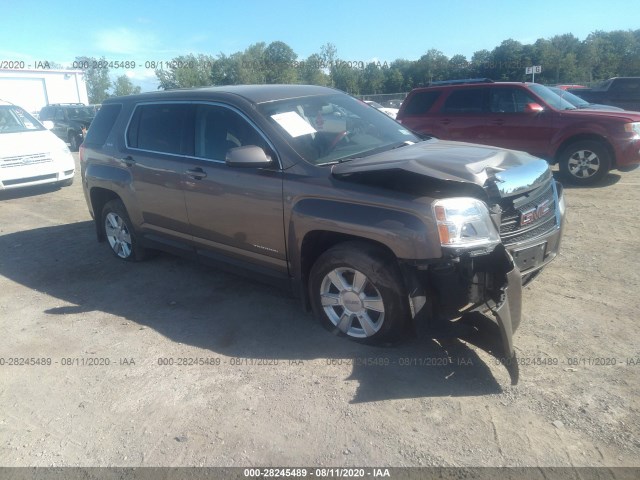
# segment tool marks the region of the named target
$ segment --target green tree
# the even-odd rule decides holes
[[[434,49],[431,49],[417,61],[415,67],[416,79],[419,83],[426,84],[433,81],[448,79],[448,65],[449,61],[448,57],[438,50]]]
[[[470,67],[470,76],[480,78],[495,78],[496,67],[491,52],[485,49],[475,52],[471,58]]]
[[[301,83],[305,84],[325,86],[329,85],[331,81],[329,76],[323,71],[323,61],[321,55],[317,54],[312,54],[300,64],[298,71],[298,78]]]
[[[404,91],[404,86],[405,80],[401,70],[398,67],[392,66],[389,68],[384,70],[385,79],[384,82],[384,89],[385,93],[398,93]]]
[[[346,64],[336,60],[336,62],[331,69],[331,76],[335,88],[346,92],[352,95],[356,95],[360,94],[359,71]]]
[[[212,56],[200,54],[199,55],[189,54],[176,57],[164,65],[162,69],[156,69],[155,73],[160,83],[159,88],[166,90],[171,89],[204,86],[208,86],[212,85],[211,72],[216,60]]]
[[[297,73],[294,62],[296,61],[297,57],[296,53],[286,43],[279,41],[275,41],[268,45],[264,52],[265,70],[265,77],[266,83],[273,84],[289,84],[297,82]]]
[[[124,96],[128,95],[137,94],[141,92],[141,86],[135,86],[129,78],[125,75],[120,75],[113,83],[113,96]]]
[[[452,57],[451,58],[448,63],[448,73],[449,77],[453,79],[468,78],[470,72],[469,63],[464,55],[457,54]]]
[[[518,81],[524,79],[526,66],[523,60],[523,44],[513,39],[507,39],[492,51],[492,59],[496,67],[496,78],[493,80],[510,81]]]
[[[103,57],[98,60],[93,57],[77,56],[74,63],[82,67],[81,69],[84,73],[84,77],[87,88],[88,97],[90,104],[101,104],[108,96],[108,91],[111,86],[111,82],[109,78],[109,70],[106,66],[108,61]]]
[[[367,64],[360,76],[361,84],[360,92],[364,94],[373,94],[384,93],[385,79],[385,75],[383,69],[372,61],[371,63]]]

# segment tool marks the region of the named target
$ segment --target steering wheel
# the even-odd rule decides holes
[[[349,133],[351,133],[346,130],[340,132],[335,136],[331,142],[329,147],[329,151],[331,151],[343,140],[348,137]]]

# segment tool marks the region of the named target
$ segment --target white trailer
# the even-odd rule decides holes
[[[0,100],[4,100],[20,106],[30,112],[38,113],[43,106],[55,103],[79,103],[88,104],[88,96],[83,72],[79,70],[27,69],[18,69],[16,70],[0,70]]]

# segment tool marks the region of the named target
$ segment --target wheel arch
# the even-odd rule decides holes
[[[109,201],[117,199],[122,201],[121,197],[111,190],[100,187],[93,187],[90,192],[91,207],[94,213],[94,219],[98,241],[103,242],[106,238],[104,227],[102,224],[102,211],[104,207]]]
[[[301,243],[299,262],[299,279],[301,286],[300,293],[305,309],[310,311],[311,307],[308,291],[310,273],[313,266],[319,257],[325,252],[337,245],[351,242],[369,245],[397,263],[398,259],[392,250],[387,246],[382,243],[372,239],[334,231],[324,230],[313,230],[306,233]]]
[[[557,149],[554,158],[553,164],[558,164],[564,151],[570,145],[582,141],[592,141],[597,142],[605,147],[611,159],[611,165],[613,168],[616,164],[615,152],[610,142],[604,137],[598,134],[586,133],[582,133],[570,136],[562,142]]]

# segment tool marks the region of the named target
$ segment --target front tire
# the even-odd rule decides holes
[[[573,143],[564,149],[560,156],[559,161],[560,172],[566,181],[575,185],[592,185],[603,179],[607,174],[611,167],[611,157],[606,147],[601,142],[586,140]]]
[[[105,204],[102,211],[102,226],[111,250],[114,255],[119,258],[126,261],[139,261],[144,259],[147,255],[147,250],[140,245],[137,237],[124,205],[120,199],[114,199]]]
[[[72,132],[72,133],[69,134],[69,138],[70,150],[74,152],[78,151],[80,146],[81,140],[79,136]]]
[[[309,288],[312,307],[315,315],[327,329],[338,335],[347,337],[358,342],[368,344],[380,344],[397,342],[404,331],[409,315],[408,303],[399,269],[394,259],[383,251],[366,243],[356,242],[347,242],[338,245],[323,253],[317,260],[311,270],[309,281]]]

